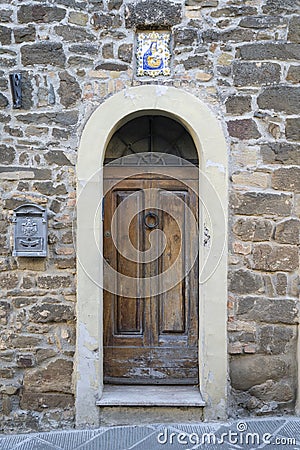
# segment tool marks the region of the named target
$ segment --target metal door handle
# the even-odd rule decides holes
[[[158,226],[159,222],[159,218],[157,214],[153,212],[149,211],[151,212],[146,213],[144,217],[144,223],[147,228],[152,229],[156,228]],[[148,220],[150,219],[154,219],[154,222]]]

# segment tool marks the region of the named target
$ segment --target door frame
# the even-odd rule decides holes
[[[102,284],[103,264],[101,254],[103,245],[102,234],[101,206],[103,187],[103,163],[107,146],[115,131],[130,119],[145,114],[161,114],[171,117],[183,124],[191,135],[198,151],[200,172],[199,193],[207,203],[215,202],[217,213],[211,214],[211,248],[203,246],[205,208],[199,208],[200,243],[199,248],[199,265],[207,259],[214,262],[214,267],[207,265],[209,276],[199,279],[199,364],[200,391],[206,403],[204,410],[205,420],[222,419],[226,418],[227,402],[227,339],[226,334],[227,312],[227,250],[228,164],[227,147],[221,121],[202,100],[180,89],[157,85],[146,85],[126,89],[111,97],[98,107],[89,118],[83,130],[78,152],[77,169],[77,307],[77,335],[74,378],[75,392],[76,426],[99,427],[99,408],[96,403],[102,395],[103,385],[103,296]]]

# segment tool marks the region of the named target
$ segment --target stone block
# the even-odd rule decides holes
[[[68,22],[70,23],[81,26],[85,26],[87,24],[88,20],[88,15],[82,12],[72,11],[69,13]]]
[[[277,224],[276,223],[275,234],[275,240],[280,243],[287,244],[296,244],[296,245],[300,244],[300,220],[294,219],[289,219],[284,221]]]
[[[25,289],[31,289],[35,287],[35,280],[31,277],[24,275],[22,279],[22,283],[21,287]]]
[[[71,276],[63,275],[44,275],[42,276],[38,276],[37,283],[38,287],[44,289],[49,289],[54,290],[64,288],[68,288],[73,285],[73,280]]]
[[[83,75],[83,73],[80,75],[80,72],[82,71],[77,70],[79,68],[85,69],[86,68],[89,66],[91,66],[95,63],[94,62],[92,59],[86,58],[79,56],[71,56],[67,61],[70,66],[74,66],[74,70],[76,68],[77,72],[77,74],[81,76]]]
[[[288,168],[281,168],[274,171],[272,175],[272,187],[275,189],[285,191],[290,191],[298,193],[300,192],[300,168],[296,167],[292,167]]]
[[[33,25],[29,25],[28,27],[17,28],[13,30],[15,42],[18,43],[26,42],[35,41],[36,37],[36,31],[34,26]]]
[[[246,241],[258,242],[263,241],[269,241],[271,238],[273,230],[273,226],[271,221],[269,220],[250,218],[239,218],[235,223],[233,227],[233,231],[241,240]]]
[[[21,47],[21,56],[22,64],[26,66],[31,65],[39,65],[37,64],[47,65],[49,64],[54,66],[63,67],[66,60],[62,44],[53,42],[42,42],[38,43],[25,45]]]
[[[179,61],[183,63],[185,70],[189,70],[197,68],[203,68],[207,66],[207,58],[206,56],[194,55],[196,56],[191,56],[189,57],[185,60]]]
[[[287,140],[298,141],[300,140],[300,118],[292,118],[286,120],[286,127],[285,132]]]
[[[288,288],[288,294],[292,296],[293,297],[299,298],[300,290],[300,278],[298,274],[295,274],[291,276],[290,275],[289,280],[290,280]]]
[[[111,10],[117,10],[122,6],[123,2],[123,0],[109,0],[108,3],[108,9]]]
[[[39,393],[56,392],[71,394],[72,392],[72,384],[73,362],[63,359],[57,359],[56,361],[50,362],[44,367],[39,367],[25,372],[24,380],[23,384],[26,391]]]
[[[32,350],[36,348],[40,343],[41,341],[41,337],[33,336],[26,334],[20,333],[22,334],[16,335],[18,334],[12,334],[9,338],[9,346],[13,348],[24,349],[28,349]]]
[[[252,28],[260,30],[266,30],[264,29],[279,27],[283,22],[282,18],[278,17],[268,16],[260,15],[262,16],[250,16],[242,18],[240,22],[239,21],[239,26],[245,28]]]
[[[17,273],[11,272],[7,272],[9,273],[0,273],[0,287],[4,289],[13,289],[17,287],[19,283],[19,279]]]
[[[57,352],[54,350],[50,348],[39,348],[36,352],[36,359],[37,363],[40,363],[48,359],[50,359],[56,356],[57,356]]]
[[[67,42],[77,42],[81,43],[85,41],[90,42],[95,41],[96,37],[91,33],[87,31],[82,27],[65,25],[60,25],[55,27],[55,32],[56,32],[58,36],[62,37],[63,40]]]
[[[242,295],[247,294],[264,293],[264,284],[262,278],[262,276],[254,273],[249,270],[239,269],[240,270],[231,271],[229,274],[229,290],[234,293]]]
[[[233,17],[244,16],[253,15],[257,14],[257,10],[255,7],[249,6],[240,5],[238,6],[230,6],[225,8],[221,8],[217,10],[212,12],[210,16],[218,18],[221,17]]]
[[[295,84],[299,84],[300,82],[300,65],[298,66],[291,65],[289,69],[287,75],[286,80],[290,82]]]
[[[118,58],[123,61],[127,63],[131,63],[133,56],[133,45],[131,44],[121,44],[118,49]]]
[[[198,33],[197,29],[193,28],[191,28],[185,27],[187,28],[179,28],[175,29],[174,34],[174,47],[178,46],[179,45],[191,45],[196,41],[198,37]]]
[[[18,269],[22,270],[41,271],[45,271],[46,269],[46,262],[44,258],[37,258],[23,257],[18,259]]]
[[[249,297],[242,297],[238,298],[236,315],[239,320],[270,323],[273,324],[296,324],[298,320],[297,300],[287,299],[274,299],[263,297],[256,297],[253,296]]]
[[[20,386],[17,384],[5,384],[0,387],[0,394],[13,395],[17,394],[18,390],[19,392]]]
[[[0,368],[0,378],[9,379],[13,378],[14,376],[14,372],[12,368],[8,368],[8,367],[6,368]]]
[[[233,63],[233,77],[235,86],[257,86],[271,84],[275,83],[279,83],[280,79],[281,69],[279,64],[273,63],[259,63],[237,62],[237,61]]]
[[[0,322],[2,325],[6,325],[8,321],[9,315],[11,311],[11,308],[9,303],[5,301],[0,301]]]
[[[185,0],[185,5],[188,6],[199,6],[202,8],[210,7],[214,7],[218,6],[218,0]]]
[[[295,327],[278,325],[265,325],[260,328],[259,333],[259,351],[266,354],[270,354],[277,355],[286,353],[290,348],[291,341],[293,338],[295,344],[296,331]]]
[[[292,197],[287,194],[278,194],[259,192],[248,192],[243,194],[241,193],[236,193],[232,194],[231,199],[231,206],[235,214],[246,215],[260,215],[283,216],[287,216],[291,215],[292,205]]]
[[[114,44],[111,42],[103,45],[102,50],[102,55],[104,59],[110,59],[114,58]]]
[[[198,72],[197,74],[196,72],[195,79],[198,80],[200,82],[206,82],[210,81],[213,77],[213,75],[209,73],[203,72]]]
[[[6,113],[3,113],[5,114],[0,113],[0,123],[6,123],[10,121],[11,120],[11,116]]]
[[[106,63],[102,63],[98,64],[95,68],[95,70],[103,70],[120,72],[123,71],[127,71],[128,69],[128,65],[124,64],[116,63],[112,62],[108,62]]]
[[[50,181],[45,181],[43,182],[37,182],[33,184],[33,189],[39,192],[44,195],[50,196],[55,195],[65,195],[67,194],[67,190],[65,185],[64,184],[60,184],[54,187],[54,184]]]
[[[98,53],[98,47],[95,43],[95,45],[87,43],[88,44],[74,44],[69,47],[69,50],[72,52],[85,55],[97,55]]]
[[[7,97],[4,94],[0,93],[0,108],[6,108],[7,105],[8,107],[9,102]]]
[[[71,269],[76,268],[76,260],[73,256],[72,258],[56,258],[55,261],[56,266],[60,269],[64,269],[71,268]]]
[[[1,22],[5,22],[7,23],[11,22],[11,18],[12,18],[13,11],[8,9],[4,9],[4,7],[3,6],[1,12],[1,16],[0,20]]]
[[[24,123],[29,124],[33,123],[38,124],[46,124],[50,125],[54,124],[58,125],[63,126],[75,125],[78,120],[78,111],[72,110],[73,111],[68,111],[52,113],[53,112],[43,113],[33,113],[21,114],[16,116],[18,120]],[[51,179],[51,173],[49,177]]]
[[[262,159],[265,164],[270,164],[293,165],[300,165],[300,145],[293,144],[282,142],[276,143],[267,143],[261,145],[261,153]]]
[[[87,3],[86,1],[70,0],[56,0],[56,3],[62,5],[66,6],[73,9],[86,10],[87,8]],[[97,4],[98,8],[102,6],[102,0],[100,2],[100,6],[99,4],[99,0],[90,0],[89,3],[93,4]]]
[[[41,23],[60,22],[64,18],[66,14],[66,10],[55,6],[33,5],[21,5],[18,10],[17,16],[19,23],[27,23],[31,22],[36,23]]]
[[[3,144],[1,145],[0,146],[0,164],[11,165],[14,161],[16,156],[16,152],[14,148],[10,146]]]
[[[219,42],[217,41],[226,42],[251,42],[254,38],[254,33],[252,30],[240,28],[236,28],[228,31],[219,32],[212,29],[207,30],[202,33],[202,39],[204,43]]]
[[[106,13],[101,13],[94,13],[93,17],[92,18],[92,23],[96,31],[97,30],[101,29],[102,31],[103,29],[107,29],[111,28],[113,24],[113,20],[112,16],[111,16]]]
[[[268,109],[289,114],[296,114],[299,112],[300,98],[300,87],[288,86],[284,86],[280,86],[269,87],[264,90],[258,97],[258,106],[262,109]]]
[[[66,71],[59,73],[60,85],[58,92],[60,99],[61,104],[67,108],[75,106],[80,99],[81,95],[81,90],[79,85],[75,78]]]
[[[22,409],[28,410],[32,410],[44,412],[50,409],[57,409],[62,410],[70,408],[74,406],[74,396],[70,394],[52,393],[36,393],[25,390],[21,396],[20,405]]]
[[[295,394],[294,390],[291,385],[283,381],[275,382],[272,380],[267,380],[266,382],[260,385],[252,387],[249,392],[252,395],[264,402],[287,402],[291,401],[295,399]]]
[[[253,263],[252,267],[257,270],[269,271],[273,272],[278,271],[289,272],[298,269],[299,265],[299,260],[298,249],[293,246],[281,246],[283,245],[273,247],[269,244],[255,244],[253,250]]]
[[[44,154],[46,160],[48,164],[52,165],[52,164],[60,166],[71,166],[72,164],[65,154],[62,150],[51,150]]]
[[[161,0],[145,0],[143,1],[139,0],[134,4],[127,4],[125,11],[125,24],[126,28],[141,29],[168,29],[181,22],[182,16],[182,5],[171,1]]]
[[[22,368],[26,368],[33,367],[35,364],[35,360],[33,355],[31,354],[18,354],[16,357],[16,362],[18,367]]]
[[[233,164],[237,166],[242,168],[249,167],[256,167],[257,165],[258,152],[256,146],[251,146],[246,142],[241,141],[237,144],[232,143],[232,158]]]
[[[265,4],[262,8],[263,14],[279,15],[287,13],[288,14],[295,13],[299,13],[299,4],[293,0],[267,0]]]
[[[227,122],[227,126],[228,130],[230,136],[238,138],[242,140],[255,139],[259,138],[261,136],[259,130],[258,132],[257,126],[254,120],[250,119],[242,119],[238,120],[232,120]]]
[[[287,275],[284,273],[277,273],[276,275],[276,279],[275,283],[276,287],[276,291],[277,295],[281,296],[285,296],[287,293]]]
[[[7,45],[11,44],[11,39],[12,31],[9,27],[1,26],[0,27],[0,43],[3,45]]]
[[[251,112],[251,96],[250,96],[231,95],[231,96],[227,98],[225,105],[226,107],[226,111],[228,114],[237,115],[242,115],[247,112]]]
[[[296,16],[295,16],[290,19],[288,35],[288,40],[295,43],[300,43],[300,15]],[[298,15],[300,12],[300,8],[298,11]]]
[[[29,311],[29,319],[33,322],[39,323],[58,322],[65,322],[70,320],[74,320],[74,310],[73,306],[63,304],[53,303],[43,303],[40,305],[36,305],[32,307]]]
[[[265,355],[242,355],[232,358],[230,365],[230,374],[232,386],[234,389],[241,390],[247,390],[253,386],[262,384],[271,379],[276,381],[282,379],[288,371],[288,365],[283,359],[278,356]]]
[[[293,60],[300,60],[300,45],[292,43],[252,43],[243,45],[239,48],[240,57],[245,60],[255,60],[253,61],[262,60],[280,60],[284,61]]]
[[[32,304],[37,302],[37,298],[33,297],[15,297],[17,298],[12,298],[12,303],[15,308],[23,308],[28,306]]]
[[[234,185],[238,185],[250,187],[266,188],[269,187],[270,183],[270,175],[266,173],[258,172],[257,172],[240,171],[233,174],[232,175],[232,180]]]

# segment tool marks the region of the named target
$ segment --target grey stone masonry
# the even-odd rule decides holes
[[[185,90],[203,101],[219,119],[227,141],[230,173],[228,299],[229,404],[227,413],[232,417],[272,414],[294,414],[297,397],[297,343],[299,316],[300,174],[300,45],[299,38],[300,6],[298,0],[264,0],[243,2],[239,0],[50,0],[19,1],[0,0],[0,249],[0,417],[2,433],[25,433],[75,427],[75,402],[73,377],[76,336],[76,277],[74,225],[76,221],[76,173],[77,151],[84,126],[94,110],[115,94],[134,86],[153,83]],[[35,203],[48,210],[48,258],[18,258],[12,256],[13,209],[25,203]],[[155,78],[136,76],[136,31],[157,29],[171,32],[171,74]],[[22,107],[14,110],[8,75],[15,72],[22,74]],[[34,448],[64,448],[56,435],[54,443],[34,436]],[[107,445],[109,434],[107,430],[94,439]],[[146,440],[136,448],[148,448],[149,429],[141,432]],[[17,448],[32,448],[24,442],[20,436],[15,440]],[[134,448],[135,438],[128,438],[123,448]],[[4,438],[0,436],[0,448],[8,448]]]

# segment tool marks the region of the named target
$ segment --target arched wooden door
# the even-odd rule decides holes
[[[169,157],[170,151],[159,158],[155,151],[144,153],[133,151],[133,146],[145,151],[145,143],[151,141],[148,148],[152,149],[156,139],[160,149],[165,150],[155,131],[155,120],[160,130],[166,119],[173,142],[177,131],[180,135],[176,141],[177,151],[180,146],[180,138],[186,144],[186,130],[174,120],[159,117],[155,118],[141,118],[145,126],[150,119],[149,132],[146,139],[138,139],[130,143],[131,158],[118,159],[104,168],[104,191],[106,192],[103,211],[103,227],[104,257],[107,264],[115,270],[115,275],[109,277],[110,289],[104,291],[104,379],[105,383],[154,384],[198,384],[198,255],[191,266],[187,261],[198,245],[196,222],[198,217],[198,169],[180,158]],[[145,256],[151,249],[159,248],[164,250],[151,258]],[[140,256],[133,260],[127,247],[132,245]],[[124,275],[137,281],[129,287],[122,280]],[[143,126],[134,121],[140,135],[144,135]],[[112,138],[111,149],[117,148],[117,143]],[[122,139],[126,143],[126,133],[121,133]],[[104,269],[104,278],[109,275]]]

